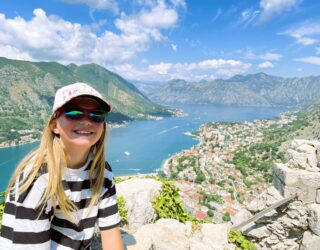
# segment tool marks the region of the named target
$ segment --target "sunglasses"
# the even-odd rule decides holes
[[[75,121],[79,121],[84,119],[85,117],[89,120],[96,123],[102,123],[106,122],[107,114],[108,113],[102,110],[89,110],[78,108],[71,108],[65,107],[67,108],[63,108],[56,111],[56,118],[61,117],[59,116],[64,115],[67,119]]]

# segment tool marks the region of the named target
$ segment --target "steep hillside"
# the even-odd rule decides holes
[[[0,134],[1,140],[9,140],[17,137],[17,130],[29,130],[42,128],[45,120],[51,113],[51,109],[54,99],[54,94],[57,89],[65,85],[77,82],[87,82],[100,91],[113,105],[113,110],[109,117],[109,122],[118,122],[127,121],[135,119],[147,119],[154,116],[169,116],[173,113],[165,107],[153,103],[147,98],[133,85],[117,75],[96,64],[89,64],[79,66],[72,64],[66,66],[53,62],[29,62],[25,61],[11,60],[4,58],[0,58]]]

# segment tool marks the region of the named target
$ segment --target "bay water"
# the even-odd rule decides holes
[[[189,105],[179,104],[170,106],[181,109],[188,115],[183,117],[171,117],[156,121],[137,121],[130,123],[125,127],[110,129],[107,142],[107,159],[112,167],[115,176],[128,175],[140,173],[153,173],[160,169],[163,162],[172,155],[190,147],[198,143],[197,139],[184,135],[185,132],[198,130],[200,125],[208,122],[229,121],[239,122],[273,118],[287,110],[283,108],[240,107],[232,106],[227,106],[208,104]],[[29,144],[13,147],[0,149],[0,191],[4,191],[17,164],[26,154],[39,145],[37,141],[36,143]]]

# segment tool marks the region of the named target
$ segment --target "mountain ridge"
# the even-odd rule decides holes
[[[289,78],[269,75],[261,72],[261,73],[242,75],[236,75],[228,79],[218,79],[210,81],[186,81],[182,79],[177,79],[171,80],[161,85],[155,89],[144,89],[150,92],[143,92],[153,101],[166,104],[175,103],[193,104],[206,103],[245,106],[250,106],[273,107],[277,106],[294,107],[299,107],[308,105],[320,98],[320,76],[295,77]]]
[[[108,121],[112,123],[119,123],[127,121],[146,119],[153,119],[159,116],[171,116],[173,111],[166,107],[153,103],[132,84],[120,76],[96,64],[86,64],[78,66],[74,64],[64,65],[54,62],[31,62],[19,60],[13,60],[0,57],[0,135],[1,141],[8,141],[20,137],[17,131],[34,129],[41,130],[46,120],[50,116],[56,90],[61,87],[76,82],[87,82],[99,91],[113,106],[112,112],[109,114]]]

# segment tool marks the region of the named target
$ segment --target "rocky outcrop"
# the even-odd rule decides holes
[[[161,182],[152,179],[142,178],[133,178],[116,184],[117,195],[124,197],[128,211],[127,215],[129,224],[121,228],[121,231],[124,245],[126,250],[173,250],[215,250],[234,249],[232,245],[229,245],[227,237],[230,225],[226,224],[193,224],[190,222],[182,223],[173,219],[161,219],[155,222],[156,217],[156,213],[151,204],[153,196],[161,192]],[[99,229],[97,227],[96,234],[92,243],[92,250],[101,250],[101,245],[99,233]]]
[[[320,249],[320,177],[319,154],[320,142],[316,141],[297,140],[293,140],[286,154],[287,164],[274,163],[274,171],[273,186],[268,189],[247,205],[247,210],[240,212],[245,215],[249,213],[253,215],[261,211],[286,197],[296,195],[296,199],[288,204],[276,208],[259,219],[252,224],[241,229],[245,235],[254,241],[259,249],[302,249],[307,250]],[[232,219],[232,222],[236,225],[242,221]]]
[[[124,197],[126,202],[125,206],[128,210],[127,215],[128,220],[128,224],[127,229],[131,231],[135,231],[143,225],[148,224],[155,222],[157,215],[155,210],[152,206],[152,199],[155,195],[160,193],[162,183],[153,179],[143,178],[134,178],[118,183],[116,186],[117,191],[117,195]]]
[[[178,250],[219,250],[228,249],[228,242],[227,238],[228,226],[227,224],[202,224],[197,231],[193,232],[192,227],[192,223],[188,222],[184,224],[172,219],[159,219],[156,223],[143,226],[134,234],[124,234],[123,238],[125,246],[129,250],[154,250],[152,249],[171,250],[173,249]]]

